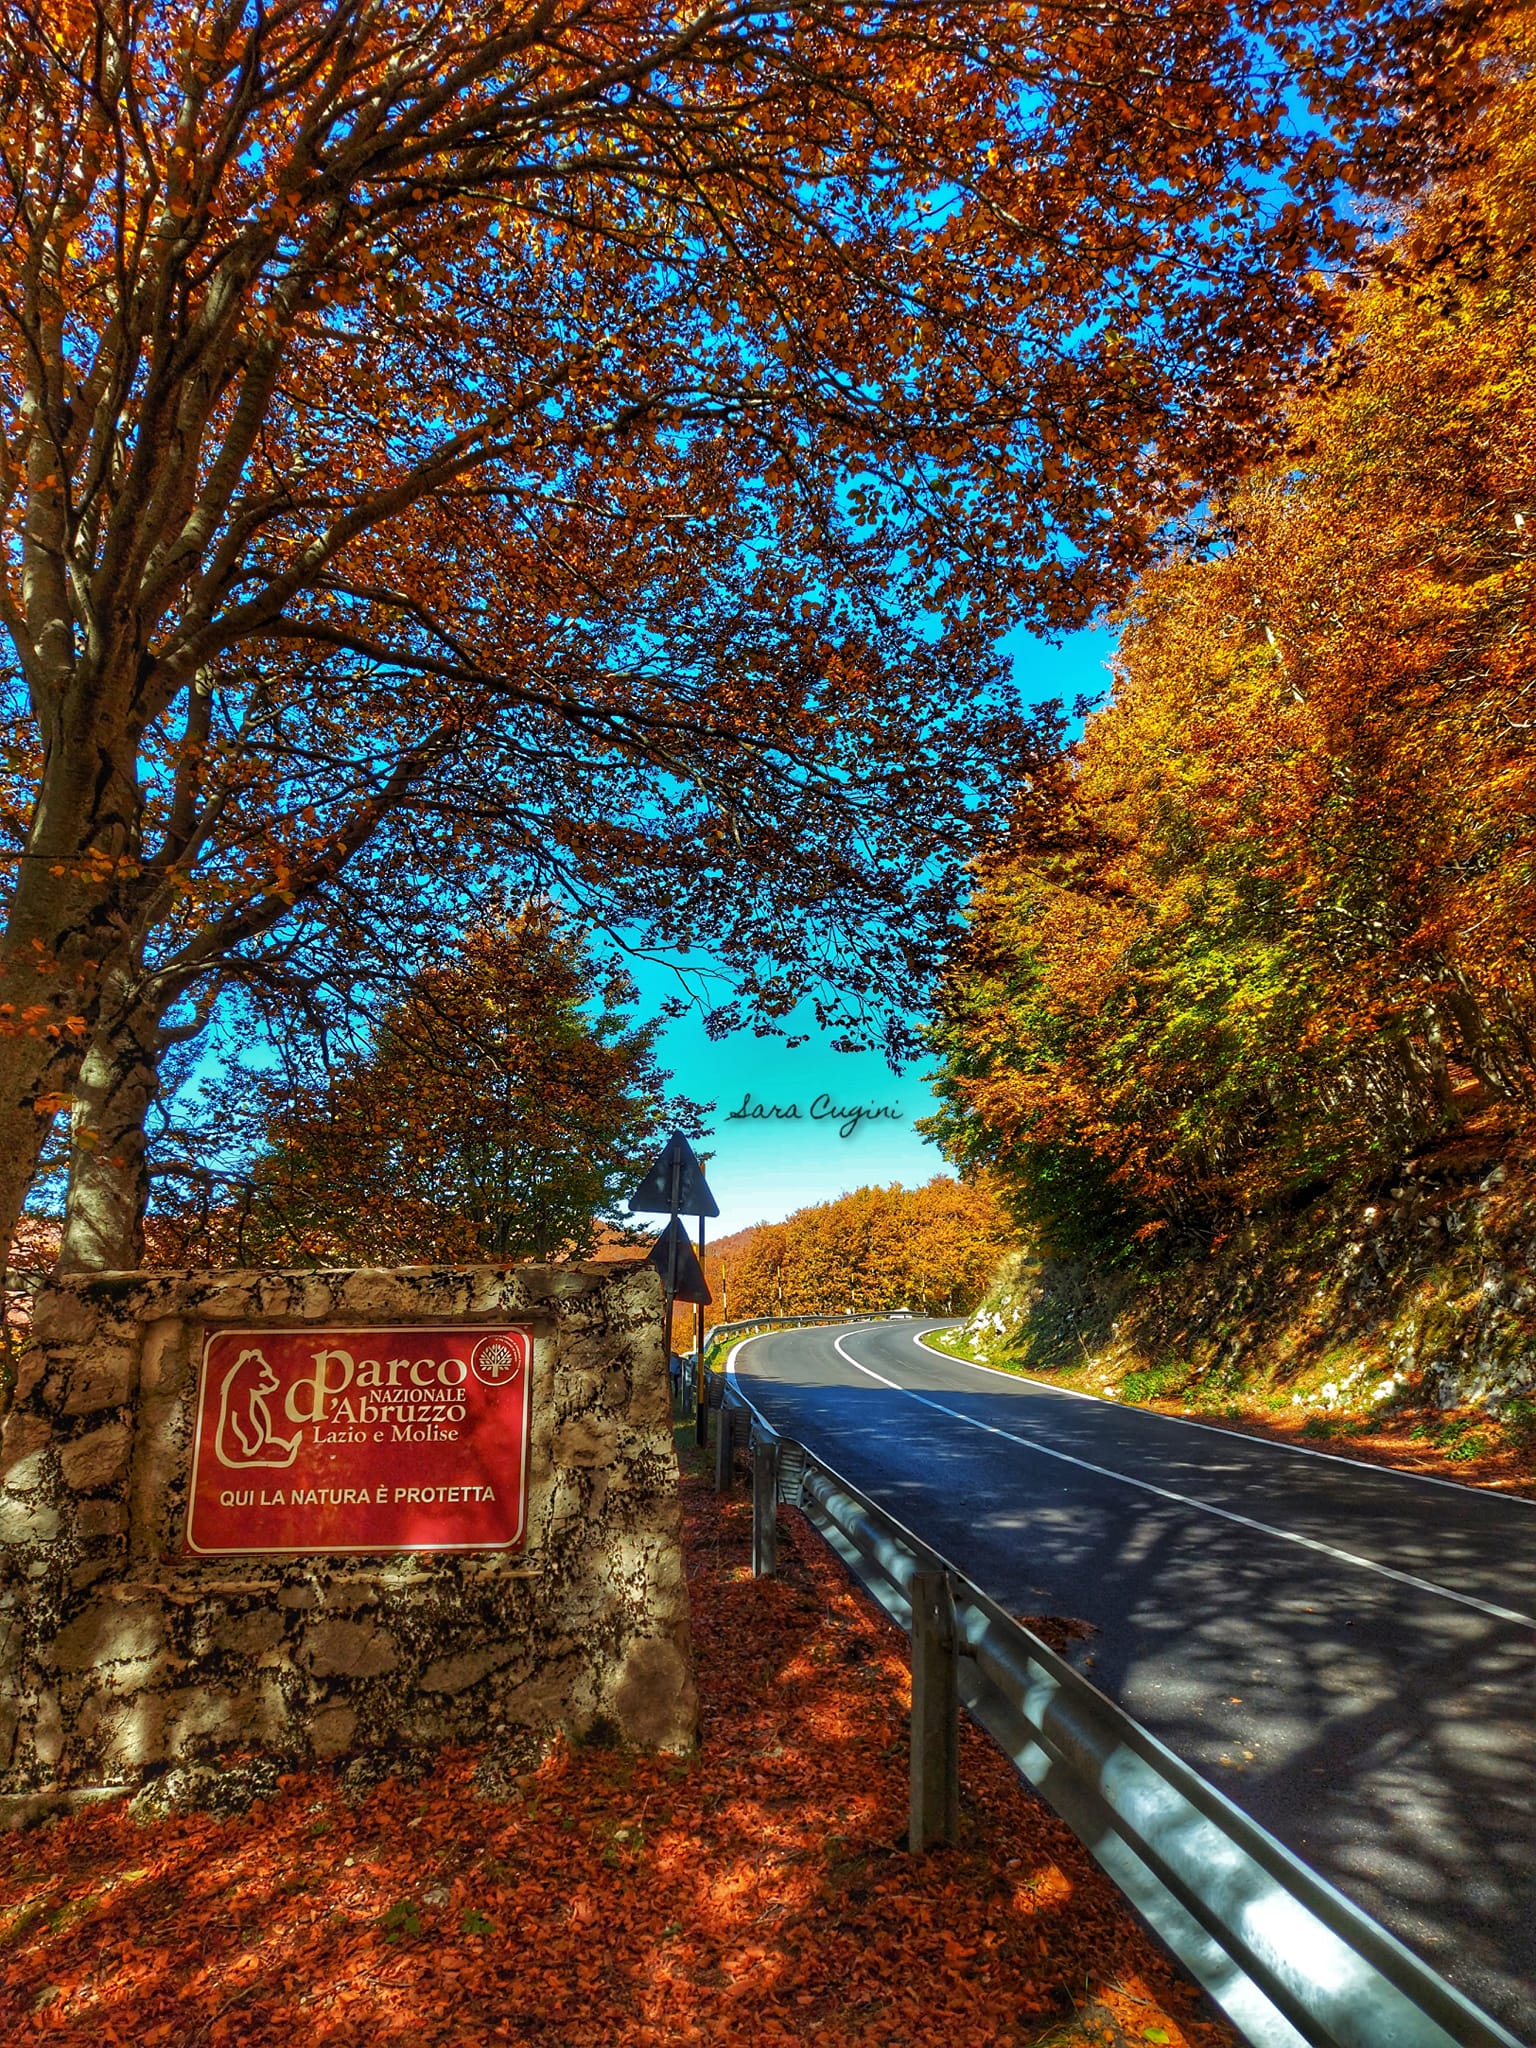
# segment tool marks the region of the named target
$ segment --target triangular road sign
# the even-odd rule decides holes
[[[669,1285],[673,1300],[709,1304],[712,1297],[693,1247],[681,1222],[675,1216],[668,1224],[645,1261],[655,1268]]]
[[[709,1189],[699,1162],[685,1138],[675,1132],[630,1199],[628,1208],[634,1213],[714,1217],[720,1214],[719,1208]]]

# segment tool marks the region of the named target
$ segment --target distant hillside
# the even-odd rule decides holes
[[[1003,1252],[1015,1242],[1011,1226],[984,1183],[966,1184],[940,1174],[921,1187],[862,1187],[827,1203],[807,1206],[780,1222],[756,1224],[706,1245],[705,1272],[714,1297],[707,1323],[739,1320],[755,1314],[810,1314],[835,1310],[874,1310],[905,1306],[928,1313],[965,1312],[979,1300]]]

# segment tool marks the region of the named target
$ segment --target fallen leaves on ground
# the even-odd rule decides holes
[[[202,1813],[143,1826],[118,1805],[55,1821],[0,1847],[0,2032],[7,2041],[219,2048],[526,2043],[558,2048],[671,2048],[671,2044],[1024,2044],[1211,2048],[1230,2039],[1154,1949],[1082,1849],[974,1728],[962,1733],[963,1841],[919,1859],[904,1853],[907,1697],[903,1639],[854,1589],[805,1522],[785,1513],[778,1581],[753,1581],[747,1566],[751,1508],[738,1496],[720,1503],[693,1477],[685,1481],[689,1567],[703,1709],[700,1750],[686,1760],[566,1746],[519,1774],[515,1749],[441,1752],[418,1781],[396,1775],[352,1799],[335,1773],[287,1777],[280,1797],[222,1822]]]
[[[1536,1497],[1536,1457],[1528,1428],[1514,1434],[1482,1408],[1469,1405],[1458,1409],[1405,1409],[1382,1417],[1349,1410],[1327,1420],[1329,1427],[1319,1429],[1316,1417],[1245,1409],[1237,1415],[1196,1410],[1193,1418],[1208,1425],[1346,1459],[1447,1480],[1472,1488]],[[1169,1416],[1186,1417],[1191,1412],[1172,1400],[1141,1403]]]

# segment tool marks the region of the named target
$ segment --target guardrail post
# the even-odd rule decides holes
[[[707,1447],[709,1440],[709,1394],[708,1385],[702,1362],[696,1362],[693,1375],[696,1394],[695,1440],[698,1447]]]
[[[919,1570],[910,1583],[911,1633],[910,1800],[908,1847],[914,1853],[922,1853],[934,1842],[954,1843],[958,1828],[958,1635],[953,1598],[947,1573]]]
[[[754,1577],[772,1577],[776,1575],[777,1553],[777,1510],[779,1447],[776,1439],[758,1436],[755,1440],[753,1450],[753,1552],[752,1567]]]
[[[731,1483],[735,1430],[735,1410],[727,1403],[721,1407],[716,1424],[715,1466],[714,1485],[717,1495],[727,1492]]]

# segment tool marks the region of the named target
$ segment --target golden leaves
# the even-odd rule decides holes
[[[1010,1222],[984,1179],[963,1183],[939,1176],[919,1188],[865,1187],[832,1201],[798,1211],[781,1224],[757,1226],[706,1250],[705,1266],[719,1313],[727,1296],[732,1317],[760,1314],[813,1314],[844,1305],[878,1310],[904,1306],[928,1313],[970,1308],[980,1299],[1013,1235]]]
[[[1531,158],[1530,84],[1521,73],[1486,116],[1486,158],[1432,195],[1406,234],[1396,273],[1356,297],[1346,372],[1294,408],[1295,452],[1222,503],[1205,547],[1142,578],[1127,608],[1113,706],[1091,721],[1062,781],[1033,792],[985,870],[969,949],[952,976],[939,1036],[946,1063],[937,1129],[956,1157],[997,1162],[1015,1207],[1056,1248],[1144,1243],[1341,1175],[1374,1171],[1466,1114],[1524,1115],[1536,1096],[1536,571],[1511,508],[1536,502],[1536,308],[1528,284],[1534,203],[1510,204],[1510,167]]]
[[[695,1758],[639,1755],[599,1744],[492,1742],[422,1753],[423,1766],[361,1791],[328,1770],[293,1775],[247,1815],[185,1814],[145,1825],[109,1801],[0,1846],[0,2022],[15,2040],[120,2048],[176,2048],[202,2033],[214,2048],[290,2048],[294,2040],[409,2041],[417,2048],[546,2037],[601,2047],[799,2048],[812,2030],[826,2048],[924,2048],[937,2037],[978,2048],[1034,2043],[1067,2010],[1083,2041],[1171,2040],[1181,2048],[1218,2048],[1226,2032],[1200,2016],[1195,1990],[1163,1958],[1080,1845],[986,1738],[967,1726],[961,1734],[968,1835],[964,1850],[916,1859],[892,1850],[907,1822],[906,1647],[794,1509],[782,1513],[780,1579],[750,1577],[750,1506],[682,1477],[683,1536],[706,1748]],[[922,1972],[922,1995],[892,1996],[905,1963]]]

